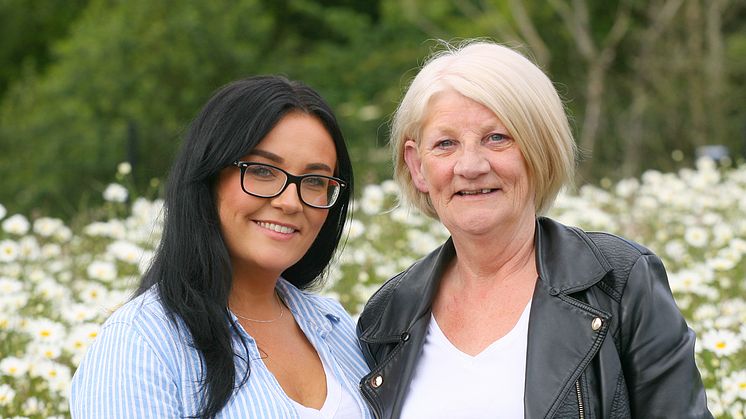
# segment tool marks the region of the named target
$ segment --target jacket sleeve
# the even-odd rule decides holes
[[[621,356],[628,389],[633,417],[658,418],[712,418],[707,408],[704,387],[694,357],[695,335],[688,327],[673,298],[662,262],[656,255],[644,254],[639,258],[631,269],[622,301],[621,323],[622,327]]]

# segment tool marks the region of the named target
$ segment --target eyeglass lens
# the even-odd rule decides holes
[[[243,179],[243,186],[246,191],[252,194],[267,197],[273,197],[280,194],[288,180],[287,175],[282,171],[271,166],[260,164],[250,164],[245,167],[245,171]],[[341,187],[340,183],[333,179],[321,176],[315,176],[303,176],[299,183],[298,190],[302,201],[311,206],[320,207],[330,207],[335,203],[339,195]]]

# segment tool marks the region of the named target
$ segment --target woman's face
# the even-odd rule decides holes
[[[231,166],[222,171],[216,189],[218,210],[222,233],[232,260],[234,271],[237,275],[249,275],[263,273],[277,276],[304,256],[317,236],[330,210],[313,208],[303,203],[298,196],[297,185],[291,184],[279,195],[273,198],[262,198],[249,195],[242,190],[239,167]],[[334,143],[329,133],[316,117],[300,112],[293,112],[283,117],[259,144],[240,160],[269,164],[279,167],[294,175],[317,174],[333,176],[337,159]]]
[[[446,91],[436,95],[430,102],[423,126],[419,145],[412,140],[405,142],[405,159],[416,187],[422,192],[428,193],[437,214],[442,222],[452,235],[471,235],[498,234],[507,227],[526,224],[533,226],[535,216],[534,191],[529,179],[526,163],[517,144],[494,113],[484,106],[453,91]]]

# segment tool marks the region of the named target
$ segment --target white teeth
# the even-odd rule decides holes
[[[294,232],[296,230],[289,227],[279,225],[271,223],[263,222],[258,222],[259,225],[264,228],[277,232],[285,234],[289,234]]]
[[[473,195],[490,193],[493,190],[491,189],[479,189],[481,190],[469,191],[461,191],[460,193],[463,195]]]

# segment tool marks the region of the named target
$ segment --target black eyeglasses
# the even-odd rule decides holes
[[[342,190],[347,185],[344,181],[335,177],[313,174],[309,174],[298,176],[293,175],[282,169],[272,165],[252,162],[237,161],[232,164],[241,169],[241,185],[244,192],[250,195],[263,198],[273,198],[283,193],[289,184],[295,184],[300,200],[307,205],[314,208],[327,209],[332,207],[337,202]]]

